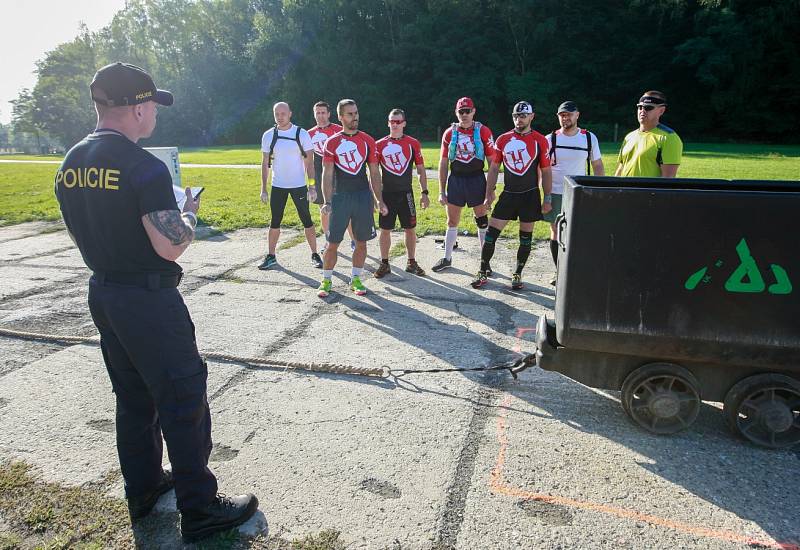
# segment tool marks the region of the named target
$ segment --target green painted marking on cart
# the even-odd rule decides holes
[[[732,293],[760,293],[766,291],[771,294],[778,295],[790,294],[793,288],[787,272],[782,266],[775,264],[769,266],[775,282],[767,286],[755,259],[752,255],[745,239],[743,237],[736,247],[736,251],[740,262],[724,283],[725,290]],[[689,276],[684,283],[684,288],[688,290],[695,290],[701,282],[710,283],[712,278],[708,271],[708,267],[703,267]],[[724,263],[718,259],[713,266],[720,268]]]

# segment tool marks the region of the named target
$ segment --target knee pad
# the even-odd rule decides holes
[[[475,220],[476,224],[479,229],[484,229],[488,227],[489,223],[489,219],[487,215],[484,215],[479,217],[475,215]]]
[[[494,227],[489,227],[485,236],[485,242],[494,243],[501,234],[501,230]]]
[[[524,232],[520,231],[519,234],[520,246],[527,247],[531,247],[532,243],[532,232]]]

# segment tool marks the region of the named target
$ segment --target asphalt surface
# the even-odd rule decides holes
[[[696,423],[680,434],[663,438],[636,429],[623,413],[616,393],[590,389],[558,374],[529,368],[515,382],[506,372],[425,374],[372,378],[211,361],[208,388],[215,444],[211,464],[225,493],[252,491],[261,499],[260,513],[242,529],[296,537],[336,528],[350,548],[381,549],[635,548],[790,548],[800,543],[800,483],[797,452],[761,450],[735,438],[726,429],[718,404],[704,404]],[[340,255],[331,298],[320,300],[315,291],[321,273],[310,265],[306,243],[278,252],[279,268],[265,272],[256,269],[265,248],[264,230],[244,230],[196,241],[180,261],[188,274],[180,285],[196,326],[200,350],[294,361],[411,369],[490,366],[532,351],[533,328],[540,315],[552,315],[555,291],[549,284],[553,269],[546,243],[538,243],[524,275],[525,290],[509,289],[517,242],[499,241],[491,283],[477,291],[467,285],[478,264],[477,239],[460,236],[453,269],[421,278],[403,272],[405,257],[394,258],[392,275],[380,280],[365,276],[369,294],[360,298],[348,292],[349,252]],[[114,441],[114,403],[99,348],[94,344],[65,345],[0,336],[0,459],[28,461],[44,479],[68,485],[98,482],[118,470]],[[60,224],[36,223],[0,228],[0,327],[25,331],[88,336],[96,334],[86,306],[87,270]],[[173,493],[163,496],[148,529],[135,534],[145,548],[179,546]],[[419,240],[418,260],[427,270],[442,254],[431,236]],[[377,267],[377,241],[369,244],[368,270]],[[122,498],[121,482],[114,483],[109,493]]]

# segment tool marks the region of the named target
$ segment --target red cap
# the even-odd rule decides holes
[[[464,108],[468,108],[472,109],[475,108],[474,103],[472,99],[468,97],[462,97],[457,101],[456,106],[456,110]]]

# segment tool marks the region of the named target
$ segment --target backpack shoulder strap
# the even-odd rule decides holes
[[[560,130],[555,130],[550,134],[551,138],[551,144],[549,152],[548,150],[548,155],[551,160],[551,165],[557,164],[557,157],[556,153],[557,141],[557,136]]]
[[[591,175],[591,169],[592,147],[592,133],[587,130],[582,129],[582,133],[586,134],[587,144],[587,175]]]
[[[658,146],[657,153],[656,162],[660,167],[663,163],[662,152],[662,148],[664,139],[659,138],[657,141]]]
[[[273,127],[273,133],[269,149],[268,158],[268,166],[271,167],[272,162],[273,158],[273,154],[275,145],[278,139],[278,129],[277,124]]]
[[[304,159],[307,155],[306,152],[303,148],[302,144],[300,140],[300,137],[302,129],[301,127],[297,126],[295,138],[295,140],[302,156]]]

